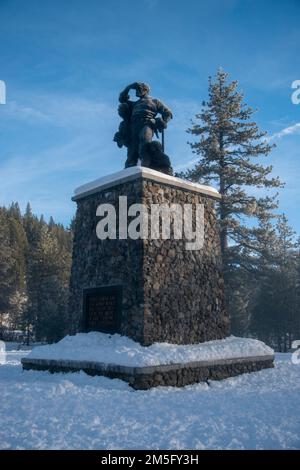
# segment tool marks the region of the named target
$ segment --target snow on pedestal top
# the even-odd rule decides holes
[[[225,339],[212,341],[205,343],[186,345],[180,345],[165,343],[155,343],[147,347],[142,346],[138,343],[124,336],[118,334],[110,335],[99,332],[91,332],[89,333],[79,333],[74,336],[67,336],[58,343],[34,348],[27,358],[42,359],[89,361],[96,361],[134,367],[140,367],[203,361],[211,361],[225,359],[243,358],[261,356],[274,356],[274,351],[259,340],[231,336]]]
[[[143,178],[161,183],[164,183],[173,186],[207,195],[216,199],[220,199],[221,197],[220,193],[213,187],[190,182],[176,177],[165,174],[161,172],[144,167],[138,166],[134,166],[123,170],[97,179],[91,182],[85,184],[75,189],[73,199],[75,201],[81,198],[107,188],[112,187],[125,182],[134,180],[139,178]]]

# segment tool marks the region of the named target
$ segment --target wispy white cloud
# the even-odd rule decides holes
[[[295,134],[299,134],[300,132],[300,123],[296,123],[295,125],[289,126],[285,128],[280,131],[273,134],[268,138],[269,141],[277,139],[281,139],[283,137]]]
[[[39,121],[48,122],[48,116],[40,110],[27,105],[21,104],[15,101],[10,101],[7,105],[5,111],[5,116],[6,118],[22,120],[28,121],[30,122],[35,121]]]
[[[33,95],[26,96],[24,100],[19,100],[11,101],[7,104],[4,115],[6,119],[22,120],[30,124],[44,124],[56,127],[75,128],[85,128],[98,126],[99,122],[116,120],[116,111],[109,104],[95,100],[90,100],[72,96],[60,95]]]

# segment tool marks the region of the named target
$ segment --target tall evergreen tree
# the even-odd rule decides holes
[[[217,207],[227,296],[229,311],[231,315],[233,333],[244,334],[248,330],[255,301],[255,293],[259,287],[263,265],[259,263],[267,263],[267,242],[275,235],[270,222],[274,215],[273,211],[277,206],[277,194],[268,194],[267,190],[283,186],[279,179],[272,177],[272,165],[263,165],[263,158],[268,156],[272,149],[265,132],[260,131],[253,119],[254,110],[245,103],[243,94],[238,91],[238,81],[228,81],[228,74],[219,69],[214,80],[209,78],[208,100],[203,102],[201,111],[196,117],[188,131],[195,139],[190,145],[193,152],[200,157],[194,168],[178,175],[195,182],[217,185],[222,198]]]
[[[13,203],[8,210],[8,222],[10,233],[10,244],[12,252],[12,256],[14,261],[14,270],[13,268],[15,291],[24,291],[26,282],[26,253],[28,248],[28,244],[27,237],[23,224],[21,214],[19,207],[17,203]]]
[[[14,282],[13,266],[14,262],[12,254],[12,250],[10,242],[10,231],[9,227],[7,210],[3,208],[0,208],[0,313],[1,317],[0,320],[2,325],[2,315],[8,311],[10,307],[10,297],[14,290]]]
[[[33,219],[31,225],[27,223],[30,228],[30,233],[32,241],[28,257],[27,278],[27,291],[28,295],[27,318],[27,322],[36,340],[41,341],[41,340],[54,341],[60,339],[63,335],[65,327],[65,322],[67,310],[67,298],[69,278],[71,263],[71,250],[68,250],[62,241],[61,233],[64,229],[60,226],[52,225],[51,230],[46,223]]]
[[[298,244],[295,240],[295,232],[288,224],[287,217],[283,213],[279,218],[276,227],[278,240],[275,253],[276,253],[277,271],[278,283],[276,293],[274,296],[274,302],[278,316],[278,322],[281,328],[281,333],[282,349],[285,351],[290,348],[293,340],[299,337],[295,337],[298,323],[299,322],[300,314],[297,308],[297,266]]]
[[[247,267],[246,262],[245,251],[251,240],[251,250],[256,248],[253,244],[253,229],[247,222],[247,218],[270,219],[272,209],[277,208],[276,195],[259,197],[251,188],[272,188],[281,186],[279,179],[271,177],[272,166],[265,166],[259,162],[260,157],[268,155],[272,148],[266,138],[266,133],[259,130],[257,124],[251,121],[254,110],[243,103],[243,94],[237,91],[238,81],[228,82],[228,74],[219,69],[215,82],[209,77],[209,98],[207,102],[203,102],[203,107],[200,113],[196,115],[196,122],[192,122],[192,127],[187,131],[198,139],[190,144],[193,151],[199,156],[199,160],[195,167],[180,175],[192,181],[208,184],[217,184],[222,197],[218,210],[220,225],[221,245],[226,267],[236,262]]]
[[[300,314],[297,294],[298,276],[298,245],[294,239],[295,233],[289,226],[285,215],[280,216],[276,225],[276,230],[273,231],[273,236],[268,239],[267,246],[267,251],[262,251],[260,255],[260,267],[259,280],[256,291],[253,292],[255,303],[252,314],[251,323],[251,330],[255,335],[271,345],[279,351],[287,351],[291,346],[293,339],[298,338],[299,332]]]

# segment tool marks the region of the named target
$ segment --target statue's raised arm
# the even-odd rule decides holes
[[[171,110],[159,100],[149,96],[150,88],[146,83],[140,82],[134,82],[123,89],[119,96],[119,106],[118,111],[123,120],[120,124],[119,129],[114,138],[119,147],[127,146],[127,159],[125,164],[125,168],[137,165],[140,158],[142,166],[146,166],[168,174],[172,174],[172,170],[169,157],[164,154],[164,149],[159,141],[152,141],[154,134],[158,137],[158,132],[162,133],[162,140],[168,123],[173,116]],[[136,90],[137,101],[131,101],[129,94],[131,89]],[[156,117],[159,113],[162,117]]]
[[[119,96],[119,102],[121,103],[125,103],[129,101],[130,99],[129,92],[131,89],[135,89],[136,90],[137,83],[136,82],[134,83],[129,85],[122,91],[121,92]]]

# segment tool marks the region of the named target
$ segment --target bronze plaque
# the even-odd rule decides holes
[[[115,333],[119,332],[122,300],[122,290],[121,286],[106,286],[97,288],[89,289],[84,289],[84,331],[99,331],[107,333]]]

